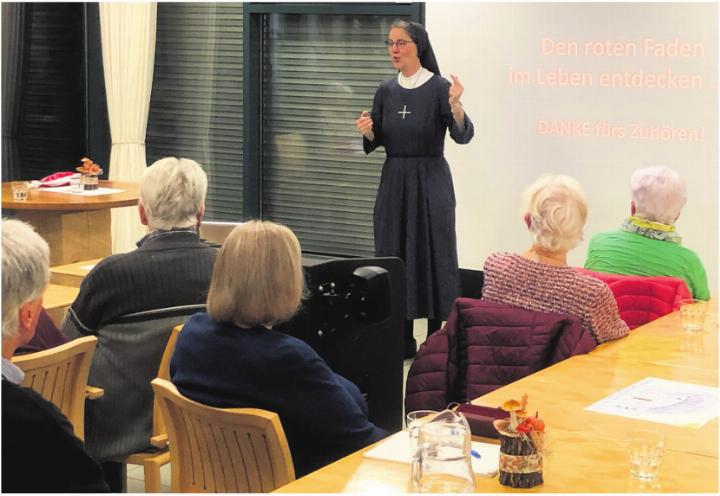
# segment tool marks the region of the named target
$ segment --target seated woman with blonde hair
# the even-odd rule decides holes
[[[491,255],[485,262],[484,273],[483,299],[536,311],[561,313],[578,317],[585,329],[589,331],[598,343],[623,337],[629,333],[628,326],[620,318],[616,302],[610,289],[601,281],[579,273],[567,265],[566,253],[580,242],[587,215],[587,204],[583,193],[577,181],[565,175],[546,175],[535,181],[525,192],[525,212],[524,219],[533,240],[531,248],[521,255],[507,253]]]
[[[270,222],[250,221],[235,228],[226,239],[215,263],[207,303],[207,313],[196,314],[188,320],[179,336],[171,363],[171,380],[183,395],[201,403],[217,407],[255,407],[278,413],[289,444],[297,478],[378,440],[388,434],[368,421],[366,404],[357,386],[332,371],[321,357],[303,341],[273,329],[274,325],[290,319],[299,307],[304,289],[304,279],[299,241],[287,227]]]

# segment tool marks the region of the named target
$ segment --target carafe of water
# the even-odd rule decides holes
[[[449,410],[445,410],[420,427],[418,437],[418,447],[413,457],[412,470],[412,483],[414,492],[423,493],[463,493],[474,492],[475,484],[470,455],[471,445],[471,432],[465,417]]]

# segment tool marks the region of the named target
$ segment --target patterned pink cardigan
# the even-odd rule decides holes
[[[516,254],[504,253],[496,253],[489,256],[484,265],[483,299],[536,311],[561,313],[578,317],[584,327],[591,333],[598,343],[623,337],[629,333],[629,328],[620,317],[614,296],[606,284],[599,280],[576,272],[574,268],[553,266],[533,261]]]

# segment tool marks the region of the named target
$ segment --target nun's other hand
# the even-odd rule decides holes
[[[373,132],[372,134],[373,122],[368,111],[363,111],[360,117],[355,121],[356,127],[361,133],[367,137],[372,140]]]
[[[464,88],[458,77],[455,75],[451,75],[452,81],[451,85],[449,89],[449,102],[451,106],[454,106],[460,104],[460,98],[463,94]]]

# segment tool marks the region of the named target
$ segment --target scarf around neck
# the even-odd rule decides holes
[[[621,226],[621,230],[635,233],[650,239],[665,241],[677,244],[681,244],[681,236],[675,230],[674,226],[647,220],[635,216],[631,216],[624,220]]]

